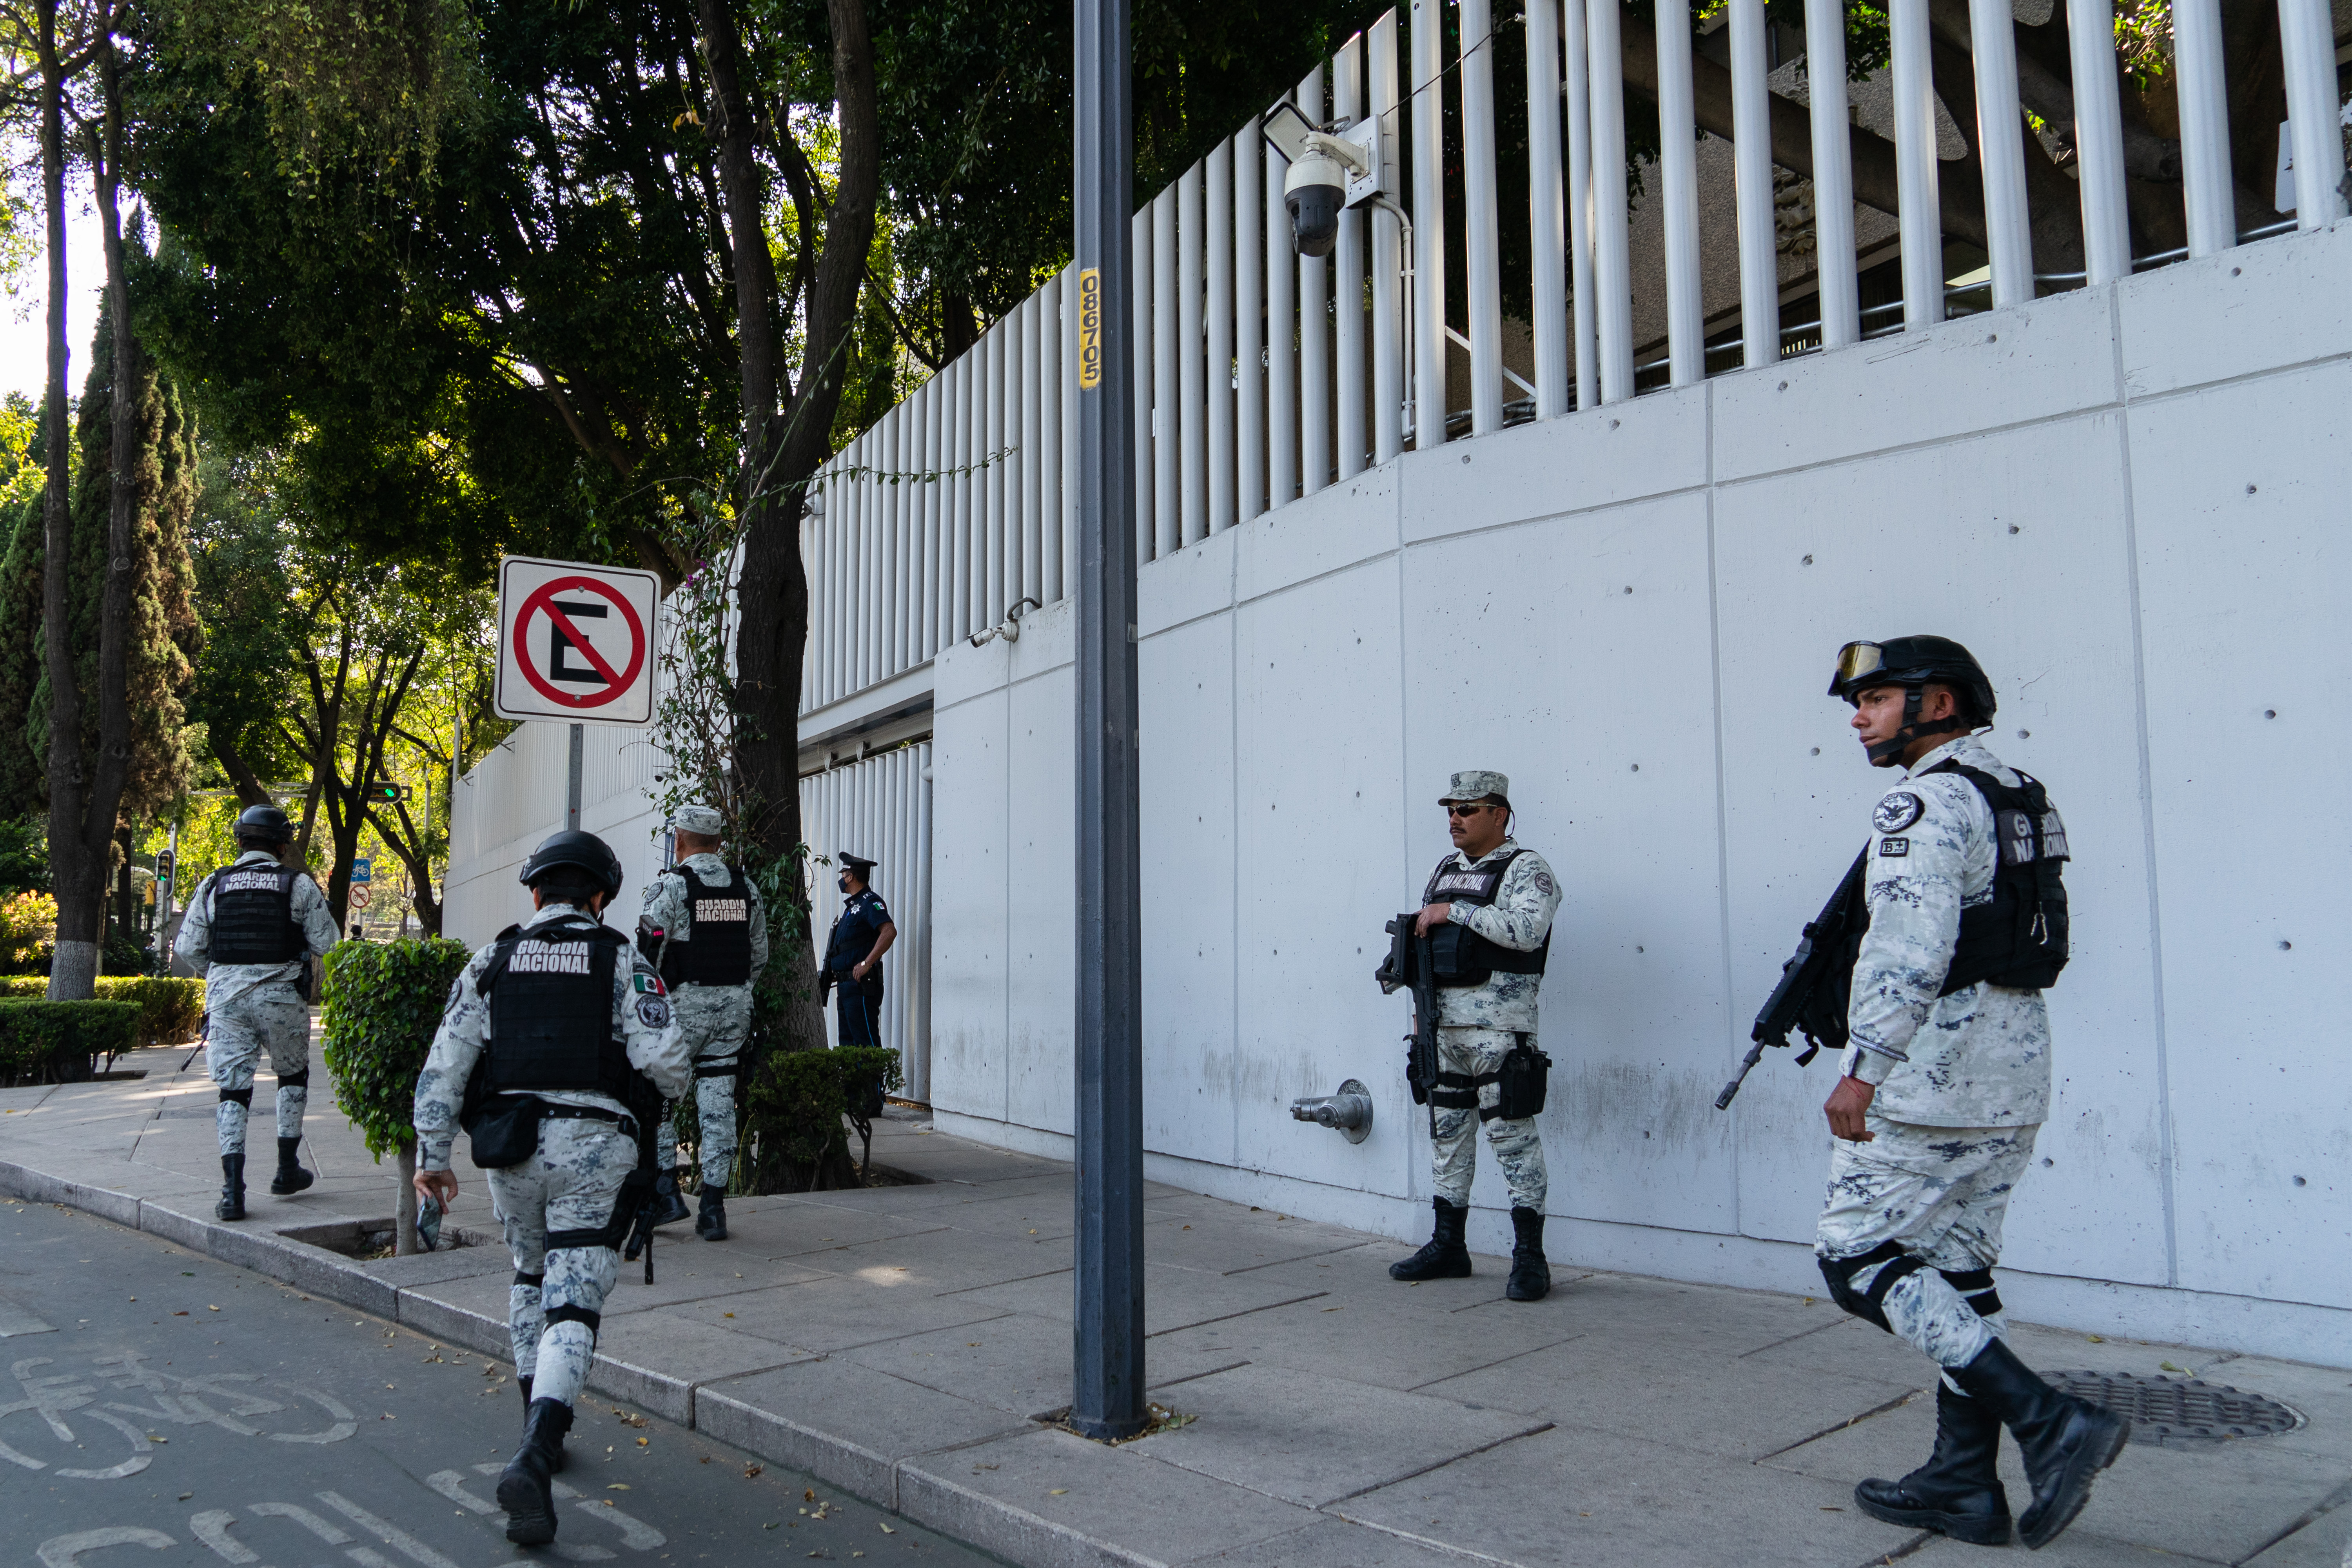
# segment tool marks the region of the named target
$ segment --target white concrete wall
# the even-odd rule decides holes
[[[2048,781],[2070,824],[2075,959],[2051,1000],[2059,1047],[2055,1110],[2011,1215],[2004,1293],[2022,1317],[2102,1331],[2352,1362],[2352,1070],[2332,979],[2352,937],[2337,887],[2352,829],[2326,801],[2352,681],[2338,626],[2352,572],[2340,539],[2352,465],[2352,232],[2342,225],[2085,291],[1408,457],[1147,567],[1141,575],[1148,1139],[1154,1178],[1407,1237],[1427,1226],[1426,1127],[1401,1083],[1404,1005],[1372,985],[1384,918],[1410,903],[1445,842],[1434,797],[1449,770],[1475,764],[1510,773],[1524,841],[1546,853],[1566,883],[1542,1031],[1556,1065],[1547,1132],[1558,1260],[1738,1283],[1817,1289],[1809,1247],[1829,1145],[1818,1109],[1831,1075],[1773,1054],[1727,1115],[1710,1109],[1781,962],[1861,838],[1879,789],[1823,687],[1845,640],[1934,630],[1970,645],[2002,699],[1994,750]],[[953,646],[937,662],[932,1097],[944,1129],[1030,1149],[1064,1148],[1071,1120],[1072,617],[1066,604],[1030,618],[1017,645]],[[1286,1102],[1352,1075],[1372,1085],[1378,1121],[1360,1147],[1287,1117]],[[1500,1248],[1506,1200],[1483,1159],[1473,1237]]]

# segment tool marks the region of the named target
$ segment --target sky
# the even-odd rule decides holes
[[[0,394],[18,390],[38,403],[46,380],[47,258],[45,247],[15,280],[15,293],[0,292]],[[69,295],[68,317],[68,396],[77,396],[89,368],[89,346],[95,331],[103,274],[100,224],[87,196],[78,201],[69,192],[67,249]]]

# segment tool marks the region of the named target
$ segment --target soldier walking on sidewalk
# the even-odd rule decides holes
[[[618,858],[597,837],[572,829],[551,836],[526,861],[520,874],[539,912],[477,952],[454,984],[416,1090],[417,1194],[446,1205],[458,1187],[450,1165],[453,1135],[462,1113],[476,1163],[488,1171],[488,1186],[515,1266],[509,1302],[509,1332],[527,1417],[521,1445],[498,1481],[497,1501],[507,1512],[509,1542],[543,1545],[557,1533],[550,1476],[562,1466],[562,1443],[591,1363],[603,1307],[617,1279],[620,1246],[642,1205],[651,1202],[650,1168],[642,1189],[628,1181],[663,1100],[681,1097],[692,1081],[689,1054],[659,977],[623,935],[599,919],[624,882]]]
[[[2096,1474],[2122,1450],[2129,1423],[2053,1389],[2011,1352],[1991,1269],[1999,1258],[2006,1207],[2050,1109],[2052,1040],[2042,992],[2067,962],[2068,927],[2060,868],[2068,854],[2063,827],[2041,783],[2000,762],[1978,737],[1996,713],[1990,681],[1963,646],[1923,635],[1843,648],[1829,691],[1855,706],[1852,723],[1874,766],[1906,770],[1876,803],[1860,868],[1867,919],[1853,959],[1844,1071],[1824,1108],[1835,1143],[1816,1252],[1832,1296],[1845,1310],[1903,1338],[1939,1364],[1937,1447],[1927,1464],[1896,1480],[1864,1479],[1855,1501],[1875,1519],[1979,1544],[2006,1544],[2013,1526],[1996,1462],[2002,1426],[2016,1436],[2034,1496],[2014,1527],[2029,1548],[2047,1544],[2081,1511]]]
[[[224,1185],[215,1213],[224,1222],[246,1218],[244,1173],[248,1115],[257,1058],[266,1050],[277,1084],[275,1105],[278,1166],[269,1186],[273,1195],[289,1196],[311,1186],[316,1177],[298,1163],[309,1080],[310,1012],[302,983],[307,958],[321,957],[336,944],[339,931],[322,891],[307,874],[282,862],[294,836],[290,821],[278,806],[262,804],[243,810],[235,825],[239,858],[205,879],[192,895],[173,950],[206,984],[208,1073],[217,1087],[216,1125]]]

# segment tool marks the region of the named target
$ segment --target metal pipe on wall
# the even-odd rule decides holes
[[[1591,121],[1596,349],[1601,401],[1605,405],[1633,396],[1633,378],[1620,0],[1586,0]]]
[[[1153,361],[1154,287],[1153,208],[1149,203],[1134,213],[1131,221],[1130,270],[1132,277],[1131,333],[1132,352],[1128,357],[1133,384],[1130,414],[1133,422],[1132,458],[1137,563],[1156,560],[1158,534],[1154,401],[1157,374]]]
[[[1297,498],[1298,446],[1296,295],[1297,277],[1289,221],[1281,191],[1288,165],[1269,145],[1265,150],[1265,226],[1267,415],[1266,419],[1267,509],[1277,510]]]
[[[2345,174],[2336,48],[2331,8],[2326,0],[2279,0],[2279,21],[2287,99],[2298,227],[2306,231],[2327,226],[2346,213],[2340,186]]]
[[[1370,433],[1374,460],[1383,464],[1400,453],[1403,436],[1403,337],[1400,314],[1402,263],[1402,230],[1396,215],[1375,208],[1370,215],[1372,387]],[[1391,9],[1376,21],[1369,33],[1369,111],[1381,121],[1384,149],[1402,145],[1398,127],[1396,14]],[[1397,173],[1391,166],[1388,176],[1393,185]]]
[[[1503,370],[1500,339],[1499,205],[1496,185],[1492,0],[1457,0],[1460,32],[1465,244],[1465,287],[1474,436],[1503,427]]]
[[[1027,596],[1044,604],[1044,565],[1045,470],[1045,388],[1047,368],[1053,362],[1045,348],[1047,318],[1043,290],[1034,292],[1023,309],[1021,381],[1021,531],[1020,571],[1017,583],[1008,587],[1008,600]]]
[[[1896,146],[1898,222],[1904,289],[1904,319],[1906,329],[1928,325],[1944,320],[1944,280],[1934,94],[1930,59],[1928,0],[1890,0],[1891,53],[1890,69]]]
[[[1237,453],[1235,521],[1246,522],[1265,509],[1266,395],[1263,188],[1265,171],[1276,156],[1264,142],[1255,116],[1234,139],[1234,250]]]
[[[2005,310],[2034,298],[2035,287],[2022,140],[2024,130],[2019,101],[2013,15],[2010,0],[1969,0],[1971,47],[1993,307]]]
[[[1039,388],[1040,494],[1038,504],[1039,543],[1034,592],[1042,604],[1051,604],[1062,597],[1066,468],[1064,432],[1065,383],[1071,374],[1070,337],[1063,320],[1064,280],[1070,270],[1066,267],[1043,285],[1038,318],[1042,337],[1037,362]]]
[[[2074,109],[2077,171],[2084,225],[2087,285],[2095,287],[2128,276],[2132,268],[2120,118],[2118,65],[2113,42],[2114,20],[2111,0],[2066,0]]]
[[[1207,531],[1213,534],[1233,526],[1235,507],[1234,355],[1233,145],[1220,141],[1206,159],[1204,201],[1207,299],[1205,310],[1205,345]]]
[[[1807,74],[1813,164],[1813,206],[1823,349],[1841,347],[1859,341],[1859,296],[1853,192],[1851,134],[1843,0],[1805,0]]]
[[[2203,257],[2233,247],[2237,240],[2228,118],[2226,68],[2218,0],[2174,0],[2171,8],[2176,96],[2178,105],[2189,250],[2191,257]]]
[[[1536,417],[1551,418],[1566,411],[1569,394],[1569,354],[1566,317],[1568,300],[1565,213],[1560,141],[1559,0],[1527,0],[1526,31],[1531,257],[1531,329],[1534,354]]]
[[[1655,13],[1658,66],[1662,199],[1670,384],[1692,385],[1705,377],[1704,321],[1699,255],[1693,77],[1689,0],[1657,0]]]
[[[1744,365],[1748,368],[1775,365],[1780,356],[1779,260],[1773,166],[1770,145],[1769,71],[1764,0],[1729,0],[1729,47],[1733,89],[1735,181]]]
[[[1171,554],[1182,545],[1181,447],[1181,378],[1178,307],[1180,271],[1177,251],[1177,186],[1170,185],[1150,203],[1153,264],[1152,363],[1152,408],[1155,555]]]
[[[1569,353],[1575,380],[1575,408],[1590,409],[1598,404],[1593,262],[1592,119],[1591,107],[1586,9],[1583,0],[1564,0],[1560,13],[1563,58],[1562,75],[1568,150],[1565,201],[1570,298]]]
[[[1312,495],[1328,484],[1330,474],[1330,379],[1328,262],[1324,258],[1297,256],[1298,337],[1300,494]],[[1318,65],[1297,89],[1297,103],[1309,121],[1320,125],[1326,121],[1324,68]]]
[[[1344,209],[1341,214],[1332,262],[1336,478],[1345,479],[1361,471],[1368,452],[1365,425],[1366,357],[1364,300],[1364,218],[1360,210]],[[1361,35],[1349,38],[1332,61],[1332,117],[1335,123],[1352,124],[1361,117],[1359,82],[1362,65]]]
[[[1176,323],[1180,518],[1180,545],[1189,545],[1205,538],[1208,531],[1206,394],[1204,357],[1204,198],[1202,164],[1195,162],[1178,177],[1175,217],[1177,255]]]
[[[1444,334],[1445,201],[1444,186],[1442,0],[1412,0],[1409,68],[1412,89],[1412,184],[1414,265],[1412,322],[1416,450],[1430,451],[1446,441],[1446,339]]]

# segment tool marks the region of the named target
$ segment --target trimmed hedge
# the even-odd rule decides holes
[[[740,1152],[734,1191],[758,1193],[806,1191],[832,1163],[846,1159],[848,1143],[844,1121],[857,1095],[879,1081],[886,1092],[902,1086],[899,1053],[893,1049],[866,1047],[788,1052],[772,1051],[761,1059],[749,1090],[763,1129],[786,1128],[784,1135]]]
[[[59,1082],[83,1079],[96,1070],[96,1058],[133,1048],[138,1037],[141,1016],[138,1005],[122,1001],[58,1002],[0,996],[0,1074],[18,1081]]]
[[[337,1104],[360,1131],[376,1160],[414,1142],[413,1111],[416,1086],[451,987],[470,957],[470,949],[457,941],[431,938],[337,944],[324,961],[321,1055],[335,1081]]]
[[[138,1044],[142,1047],[191,1043],[198,1037],[205,1008],[205,983],[198,978],[101,975],[95,982],[97,1000],[131,1003],[139,1007],[141,1017]],[[0,998],[46,999],[47,978],[40,975],[0,976]]]

